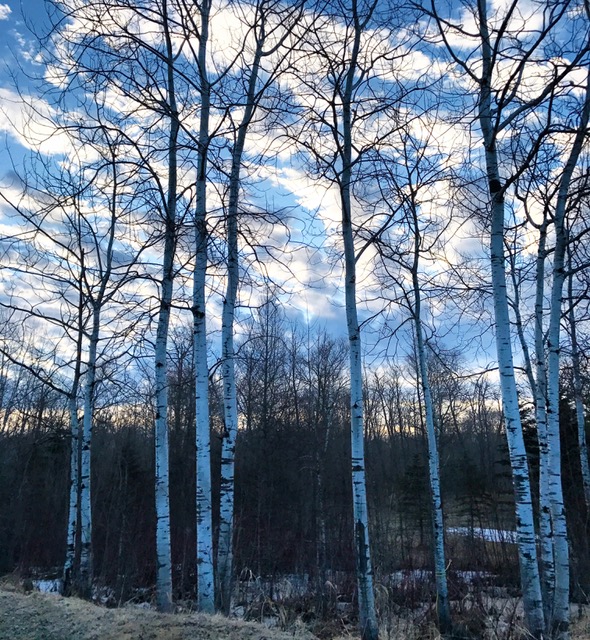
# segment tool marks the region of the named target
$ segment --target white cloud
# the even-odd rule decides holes
[[[0,20],[7,20],[12,12],[12,11],[9,5],[5,4],[0,4]]]

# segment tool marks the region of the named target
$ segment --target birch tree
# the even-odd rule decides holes
[[[435,141],[426,133],[424,140],[417,140],[407,129],[401,129],[397,149],[401,150],[401,157],[396,165],[391,164],[380,182],[383,203],[377,206],[386,210],[385,221],[376,233],[367,240],[376,243],[385,271],[385,286],[391,289],[391,279],[400,291],[399,300],[410,312],[414,328],[417,374],[422,397],[428,454],[429,485],[432,510],[434,570],[437,592],[437,612],[439,627],[443,635],[451,632],[452,624],[447,579],[438,443],[435,425],[435,408],[428,366],[427,346],[425,342],[423,313],[424,281],[433,277],[424,275],[422,261],[436,259],[436,248],[440,245],[452,222],[451,216],[444,223],[431,211],[444,206],[433,197],[437,184],[450,179],[450,175],[440,165],[443,154],[437,153]],[[403,283],[408,274],[411,281],[409,288]],[[402,274],[396,274],[392,266],[402,269]]]
[[[306,106],[309,110],[305,115],[306,124],[298,139],[318,177],[332,182],[337,194],[340,213],[340,236],[343,250],[346,321],[349,344],[351,387],[350,391],[354,538],[361,631],[364,640],[375,640],[378,634],[373,587],[373,574],[370,551],[365,472],[361,333],[357,307],[357,263],[360,249],[355,248],[354,189],[359,186],[363,163],[378,144],[374,139],[382,140],[393,125],[374,131],[371,127],[376,122],[381,123],[392,103],[391,89],[381,75],[393,57],[387,41],[390,30],[384,28],[381,14],[377,17],[377,2],[338,3],[322,17],[323,21],[308,36],[310,51],[319,66],[305,76],[298,70],[297,79],[301,84]],[[318,87],[317,78],[320,73],[325,81]]]
[[[193,275],[193,296],[192,300],[196,401],[196,516],[197,542],[196,557],[198,610],[205,612],[214,612],[214,589],[211,475],[211,455],[208,394],[209,374],[207,361],[206,306],[206,286],[208,233],[207,228],[207,168],[210,137],[211,87],[207,64],[210,19],[212,4],[210,0],[203,0],[197,8],[197,14],[192,21],[191,30],[198,38],[198,47],[195,60],[200,100],[200,109],[197,146],[196,202],[194,220],[194,241],[195,259]]]
[[[253,39],[252,44],[244,43],[243,66],[249,69],[243,79],[244,95],[226,96],[229,104],[237,100],[237,105],[243,108],[242,116],[237,124],[231,157],[228,200],[226,216],[227,242],[227,281],[222,313],[222,369],[224,393],[224,421],[225,429],[222,447],[221,467],[220,517],[217,562],[218,601],[220,609],[228,616],[231,600],[233,561],[234,473],[235,447],[238,423],[235,369],[234,333],[235,311],[238,293],[240,264],[238,240],[240,193],[244,152],[248,131],[263,100],[269,101],[267,95],[280,72],[287,49],[284,42],[292,32],[292,25],[300,17],[301,10],[297,2],[294,7],[285,8],[275,0],[260,0],[251,6],[247,5],[239,10],[246,14],[253,13],[251,17],[246,18],[247,40]]]
[[[451,34],[471,37],[469,33],[448,19],[441,17],[432,3],[429,11],[435,18],[439,34],[452,60],[469,78],[477,97],[477,120],[481,129],[485,151],[483,159],[490,193],[490,245],[496,341],[502,396],[515,493],[521,583],[528,627],[533,637],[541,637],[547,627],[561,637],[567,635],[567,608],[565,604],[567,553],[564,510],[559,505],[559,473],[556,464],[559,448],[554,436],[555,430],[548,427],[548,443],[554,448],[549,457],[554,489],[550,490],[552,525],[556,535],[554,544],[556,575],[555,596],[552,621],[545,619],[537,558],[530,483],[520,417],[511,338],[504,249],[506,208],[505,200],[511,186],[535,156],[547,132],[541,132],[514,161],[510,178],[502,176],[500,169],[502,162],[500,137],[515,129],[522,118],[534,109],[543,110],[553,100],[556,89],[568,73],[585,55],[587,44],[572,53],[572,65],[554,65],[555,72],[546,79],[542,89],[535,91],[528,82],[530,77],[539,74],[538,66],[545,50],[550,51],[557,29],[563,25],[569,3],[561,3],[551,7],[540,22],[540,26],[524,35],[523,26],[526,14],[518,1],[512,2],[503,13],[490,18],[486,0],[479,0],[471,10],[475,21],[478,67],[473,66],[473,58],[463,57],[450,39]],[[510,56],[511,64],[504,70],[505,46],[518,39],[517,56]]]
[[[572,247],[568,244],[568,294],[567,299],[569,307],[567,314],[571,349],[572,367],[578,439],[578,443],[580,454],[580,466],[582,474],[585,501],[588,509],[590,509],[590,466],[588,456],[588,447],[585,428],[585,410],[584,406],[580,357],[580,351],[578,341],[578,331],[576,323],[576,309],[574,293],[574,277],[572,259]]]
[[[588,67],[585,95],[575,136],[560,178],[554,212],[555,242],[553,258],[548,337],[547,392],[547,441],[549,453],[548,485],[553,529],[555,572],[555,585],[551,623],[551,632],[558,638],[567,638],[569,621],[569,552],[561,476],[560,432],[559,427],[559,399],[560,353],[561,344],[560,337],[563,288],[566,274],[565,259],[567,248],[567,233],[566,214],[572,178],[586,138],[590,116],[590,67]]]

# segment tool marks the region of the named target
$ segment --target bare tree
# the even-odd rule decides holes
[[[546,128],[540,130],[524,149],[524,143],[512,159],[511,176],[503,177],[500,167],[504,159],[500,150],[500,136],[512,130],[533,110],[551,109],[564,77],[583,59],[587,49],[587,36],[583,36],[582,47],[572,52],[572,65],[554,64],[552,73],[546,78],[542,89],[534,91],[527,84],[527,74],[539,73],[537,65],[543,60],[550,60],[551,48],[555,43],[557,30],[565,21],[569,3],[557,3],[543,13],[538,27],[525,34],[526,11],[518,1],[513,2],[502,12],[490,17],[486,0],[480,0],[467,10],[474,24],[474,33],[464,29],[451,19],[443,16],[432,2],[427,12],[434,17],[438,32],[453,63],[467,75],[477,97],[477,120],[482,132],[485,152],[484,158],[490,196],[491,224],[490,244],[496,340],[503,402],[515,493],[521,581],[528,627],[534,637],[541,637],[545,630],[566,638],[568,622],[567,589],[567,550],[563,504],[558,487],[561,481],[555,455],[559,455],[558,430],[548,426],[547,441],[553,449],[548,458],[552,524],[554,532],[554,560],[556,571],[555,597],[551,606],[544,608],[552,612],[552,619],[545,619],[537,559],[530,483],[520,417],[512,347],[505,264],[506,199],[510,188],[535,157],[548,132]],[[451,41],[451,35],[470,39],[476,48],[477,56],[465,57]],[[505,47],[509,41],[514,45],[514,54],[510,55],[509,71],[504,72]],[[555,357],[548,380],[554,375]],[[539,11],[533,7],[529,21]],[[476,58],[479,67],[472,66]]]

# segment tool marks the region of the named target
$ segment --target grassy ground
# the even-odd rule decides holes
[[[64,598],[58,595],[33,592],[26,594],[5,584],[0,591],[0,640],[318,640],[298,618],[291,624],[286,632],[268,628],[260,624],[216,616],[209,616],[191,613],[163,614],[137,606],[127,606],[116,609],[108,609],[74,598]],[[521,621],[522,611],[518,600],[511,598],[498,598],[472,606],[466,602],[454,604],[454,616],[458,632],[457,638],[464,640],[527,640]],[[421,611],[409,612],[403,609],[382,611],[380,639],[385,640],[441,640],[433,622],[430,607],[426,607]],[[573,605],[571,640],[590,640],[590,608]],[[337,640],[351,640],[359,637],[354,623],[345,631],[340,624],[315,630],[319,637]]]
[[[0,591],[0,640],[286,640],[296,638],[300,640],[313,640],[313,636],[302,626],[289,633],[268,629],[262,625],[218,616],[208,616],[196,614],[173,614],[165,615],[137,607],[124,607],[117,609],[107,609],[73,598],[63,598],[57,595],[34,592],[25,594],[14,591]]]

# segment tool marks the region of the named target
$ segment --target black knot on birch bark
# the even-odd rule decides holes
[[[501,185],[499,180],[495,179],[491,179],[490,181],[489,179],[489,188],[491,193],[494,194],[498,193],[501,189]]]

